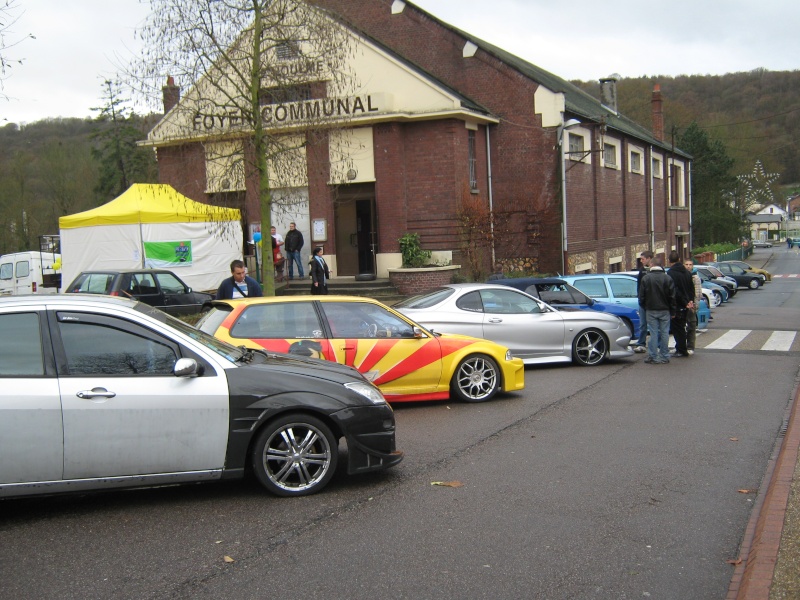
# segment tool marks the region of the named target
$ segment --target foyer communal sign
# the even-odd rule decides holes
[[[324,98],[297,102],[266,105],[261,108],[264,125],[304,123],[305,122],[323,119],[335,119],[376,113],[381,111],[377,98],[371,95],[343,98]],[[234,107],[228,107],[221,112],[205,113],[198,110],[193,117],[193,127],[194,131],[229,130],[246,125],[241,115],[241,111]]]

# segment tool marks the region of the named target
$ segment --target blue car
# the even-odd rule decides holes
[[[624,273],[616,273],[614,274],[588,274],[561,276],[562,279],[596,301],[612,303],[621,305],[638,310],[637,280],[635,275]]]
[[[632,333],[632,339],[636,339],[639,335],[640,329],[640,321],[638,313],[638,304],[636,309],[621,305],[612,303],[596,301],[560,278],[532,278],[516,278],[493,280],[488,283],[505,285],[527,293],[543,301],[559,311],[568,310],[591,310],[616,315],[624,321]]]

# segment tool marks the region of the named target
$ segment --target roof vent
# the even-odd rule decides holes
[[[612,110],[615,113],[617,113],[617,83],[621,78],[620,74],[614,73],[605,78],[600,79],[601,93],[601,103]]]
[[[394,1],[391,7],[391,14],[398,14],[402,13],[407,3],[402,0],[394,0]]]

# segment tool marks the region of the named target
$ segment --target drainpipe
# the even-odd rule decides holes
[[[492,273],[495,269],[496,259],[494,229],[493,201],[492,180],[492,168],[490,144],[490,126],[487,122],[486,127],[486,148],[487,160],[488,198],[490,213],[491,252]]]
[[[691,184],[692,180],[692,163],[688,161],[687,172],[687,201],[689,213],[688,215],[689,219],[689,256],[691,259],[691,250],[693,247],[693,229],[692,225],[693,223],[692,200],[693,200],[692,193],[692,188]]]
[[[560,167],[561,201],[562,199],[562,265],[561,274],[566,276],[568,261],[568,239],[567,216],[566,170],[566,159],[563,145],[564,131],[581,124],[577,119],[569,119],[561,124],[557,130]]]
[[[650,178],[649,184],[650,218],[650,247],[651,251],[655,252],[655,242],[654,219],[654,184],[653,161],[653,147],[651,144],[650,149],[650,162],[649,166]]]

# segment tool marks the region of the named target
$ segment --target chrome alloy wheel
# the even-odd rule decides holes
[[[479,402],[487,400],[495,394],[500,385],[499,369],[495,361],[487,356],[476,355],[465,358],[459,365],[453,378],[453,388],[459,398],[467,402]]]
[[[601,331],[594,329],[589,329],[580,333],[575,339],[573,343],[573,358],[579,365],[586,366],[591,366],[599,364],[605,360],[609,351],[608,341]]]

